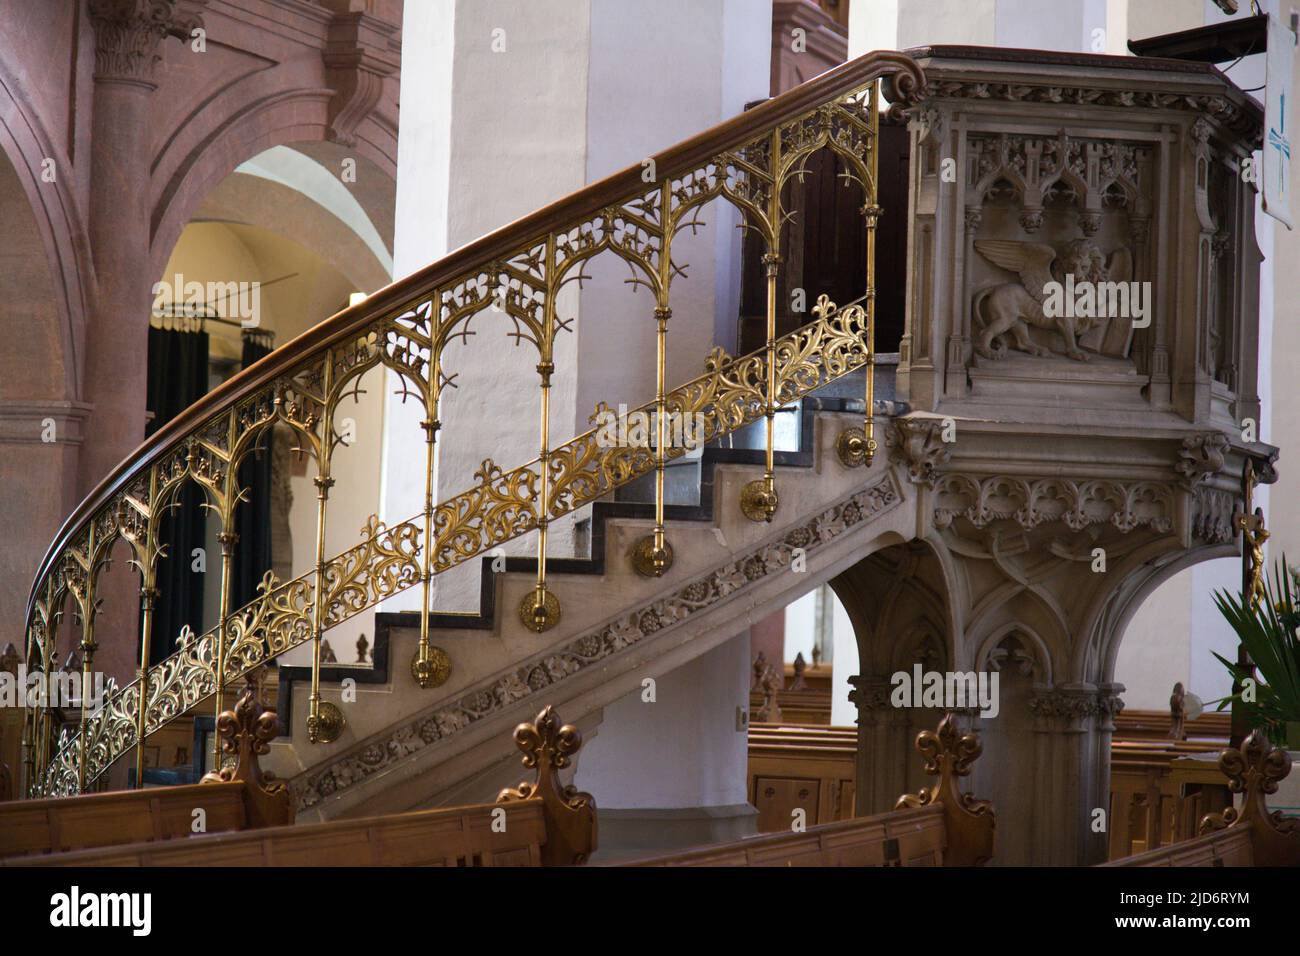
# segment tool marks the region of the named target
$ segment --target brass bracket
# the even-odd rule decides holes
[[[662,550],[656,551],[654,534],[649,534],[639,539],[634,545],[631,551],[631,561],[636,573],[648,577],[660,577],[672,567],[674,560],[674,553],[671,545],[665,538]]]
[[[410,667],[412,675],[418,685],[423,689],[435,688],[445,683],[450,675],[452,667],[450,657],[444,649],[431,645],[428,649],[428,659],[422,661],[418,649],[412,658]]]
[[[533,588],[524,596],[519,608],[520,617],[524,626],[536,633],[542,633],[554,627],[561,620],[561,611],[559,602],[552,592],[544,588],[540,590]]]
[[[309,742],[314,743],[322,743],[327,744],[335,742],[340,736],[346,724],[346,720],[340,708],[330,702],[319,701],[317,715],[308,717],[307,725]]]
[[[850,427],[841,431],[836,440],[835,449],[840,462],[847,468],[855,468],[863,465],[870,466],[878,447],[876,439],[865,439],[863,430],[858,427]]]
[[[779,498],[774,484],[770,489],[765,478],[746,483],[743,487],[740,499],[740,506],[743,513],[749,520],[757,522],[770,522],[778,510]]]

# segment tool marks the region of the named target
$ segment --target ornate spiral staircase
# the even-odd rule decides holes
[[[169,722],[200,709],[221,711],[242,677],[299,645],[312,647],[312,681],[304,732],[312,745],[329,745],[342,731],[343,715],[321,692],[322,638],[330,629],[409,588],[422,593],[404,712],[375,718],[367,733],[425,714],[434,740],[471,721],[474,695],[511,700],[528,693],[532,666],[581,668],[633,646],[619,623],[644,608],[704,608],[772,565],[785,566],[854,529],[901,493],[872,462],[876,449],[873,394],[874,256],[877,133],[882,92],[896,105],[914,100],[924,85],[921,71],[907,55],[881,51],[859,58],[654,157],[652,182],[633,166],[471,244],[322,322],[220,387],[163,427],[101,483],[66,521],[41,563],[27,608],[26,664],[52,679],[61,629],[79,647],[83,677],[93,672],[104,571],[117,541],[126,542],[139,588],[142,650],[139,675],[125,687],[110,684],[101,707],[57,728],[52,707],[30,707],[24,726],[23,792],[29,796],[71,795],[94,787],[116,761],[133,755],[140,780],[146,740]],[[609,443],[597,427],[553,448],[548,441],[555,338],[569,326],[558,301],[562,287],[582,275],[582,263],[606,252],[623,259],[655,298],[657,397],[638,411],[654,414],[655,434],[645,445]],[[486,461],[475,486],[442,502],[435,498],[435,445],[456,438],[441,431],[438,400],[454,371],[444,367],[445,349],[475,317],[495,306],[512,319],[514,339],[537,350],[540,451],[534,460],[507,471]],[[700,376],[672,390],[664,382],[676,234],[692,226],[700,207],[719,198],[734,205],[765,248],[766,343],[739,358],[714,349]],[[344,440],[335,412],[360,375],[383,367],[423,409],[425,500],[423,511],[390,527],[373,519],[355,548],[326,555],[333,454]],[[862,196],[867,236],[867,288],[857,304],[819,303],[814,320],[785,336],[776,335],[777,281],[782,262],[783,187],[805,175],[808,157],[825,148],[839,155]],[[231,607],[235,516],[251,494],[239,481],[240,466],[272,427],[287,427],[315,468],[317,515],[313,565],[290,581],[267,573],[253,602]],[[508,573],[498,592],[518,600],[518,621],[497,623],[539,642],[531,647],[512,639],[446,684],[456,659],[431,641],[434,581],[441,574],[527,533],[536,535],[537,558],[527,583]],[[548,525],[645,476],[654,480],[653,510],[603,535],[604,552],[625,554],[621,583],[599,585],[617,606],[582,608],[560,627],[563,609],[548,572]],[[154,634],[163,523],[191,482],[220,527],[221,585],[218,624],[206,633]],[[667,442],[666,422],[674,416],[702,415],[706,445],[752,425],[763,433],[760,463],[720,469],[712,488],[714,518],[670,543],[665,471],[686,449]],[[810,471],[777,485],[776,412],[865,368],[864,415],[813,414]],[[438,687],[461,694],[455,716],[423,706]],[[299,804],[310,804],[323,776],[307,769]],[[175,639],[177,651],[151,666],[150,644]],[[717,552],[693,544],[704,531],[730,543]]]

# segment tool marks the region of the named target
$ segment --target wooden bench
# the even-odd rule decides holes
[[[1239,749],[1228,748],[1220,754],[1219,768],[1228,780],[1231,791],[1242,795],[1242,808],[1229,807],[1220,812],[1207,814],[1200,822],[1200,835],[1188,840],[1109,862],[1105,866],[1146,867],[1175,866],[1300,866],[1300,821],[1268,810],[1265,796],[1277,790],[1277,783],[1289,774],[1292,760],[1285,750],[1273,747],[1260,731],[1254,731]]]
[[[1123,710],[1114,718],[1115,728],[1112,735],[1112,740],[1167,740],[1171,738],[1173,719],[1169,711]],[[1205,739],[1219,740],[1226,744],[1230,735],[1231,716],[1229,712],[1206,711],[1194,719],[1186,721],[1184,728],[1187,740]]]
[[[1151,849],[1196,836],[1200,814],[1195,812],[1198,807],[1221,810],[1222,804],[1205,805],[1203,795],[1186,792],[1174,769],[1182,758],[1221,751],[1227,741],[1150,739],[1136,741],[1116,740],[1111,745],[1111,782],[1109,855],[1112,859]]]
[[[612,865],[660,867],[687,866],[976,866],[988,861],[993,853],[995,820],[991,804],[960,792],[957,779],[968,774],[982,747],[975,733],[961,735],[951,713],[942,720],[937,731],[922,731],[915,745],[926,761],[926,773],[939,778],[937,786],[900,797],[893,812],[812,826],[802,832],[775,833]]]
[[[750,725],[748,740],[748,795],[750,803],[758,810],[757,831],[763,833],[789,830],[792,811],[797,808],[805,809],[807,825],[818,825],[854,817],[857,735],[854,727],[812,726],[755,723]]]
[[[592,796],[561,785],[558,772],[567,767],[582,743],[577,728],[562,724],[549,706],[532,722],[518,725],[513,735],[526,767],[536,769],[536,780],[500,792],[496,803],[430,810],[367,818],[196,836],[185,840],[149,842],[0,861],[0,865],[23,866],[514,866],[569,865],[584,863],[596,847],[596,810]]]
[[[232,710],[224,711],[216,724],[224,753],[236,755],[235,765],[206,775],[199,784],[98,793],[66,798],[0,802],[0,859],[152,841],[167,841],[190,837],[200,820],[203,833],[238,831],[292,823],[294,811],[286,786],[262,773],[257,757],[268,752],[270,740],[278,733],[276,712],[261,706],[255,685],[250,681]]]

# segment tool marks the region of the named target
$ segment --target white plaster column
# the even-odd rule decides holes
[[[605,708],[601,725],[580,754],[574,783],[581,789],[598,795],[601,859],[639,855],[737,838],[753,832],[757,812],[749,805],[747,789],[747,731],[737,724],[737,709],[748,711],[750,675],[749,635],[748,630]]]
[[[402,107],[394,275],[407,275],[453,249],[740,112],[746,102],[765,96],[769,77],[771,0],[727,0],[703,5],[686,0],[647,4],[632,0],[502,0],[489,4],[464,0],[433,0],[410,8],[403,25]],[[443,390],[436,482],[438,501],[469,489],[485,457],[508,470],[536,457],[538,449],[538,380],[535,350],[506,338],[514,325],[503,313],[485,312],[472,320],[469,345],[456,341],[443,358],[457,388]],[[654,397],[654,302],[645,290],[632,294],[625,265],[610,255],[587,265],[593,279],[561,300],[561,317],[577,319],[557,340],[551,406],[551,446],[585,431],[597,401],[639,403]],[[740,237],[731,210],[709,207],[701,217],[709,226],[674,249],[674,260],[690,262],[689,278],[675,282],[669,333],[668,386],[698,375],[704,357],[716,341],[730,346],[737,318]],[[417,406],[388,397],[381,515],[392,523],[419,513],[423,503],[423,447]],[[480,565],[472,562],[436,579],[435,606],[440,611],[478,610]],[[552,525],[550,556],[573,556],[572,520]],[[415,609],[420,602],[417,589],[386,602],[383,610]],[[530,534],[505,546],[509,554],[535,554],[535,540]]]

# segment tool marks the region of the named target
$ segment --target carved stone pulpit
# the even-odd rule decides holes
[[[1262,109],[1208,64],[1160,59],[938,46],[910,51],[927,71],[927,94],[909,114],[912,148],[910,267],[907,331],[902,343],[898,390],[915,408],[1003,418],[1008,405],[1055,411],[1061,420],[1080,418],[1080,410],[1112,410],[1132,422],[1170,417],[1240,432],[1242,419],[1258,419],[1256,352],[1259,251],[1254,240],[1254,183],[1247,159],[1261,139]]]

